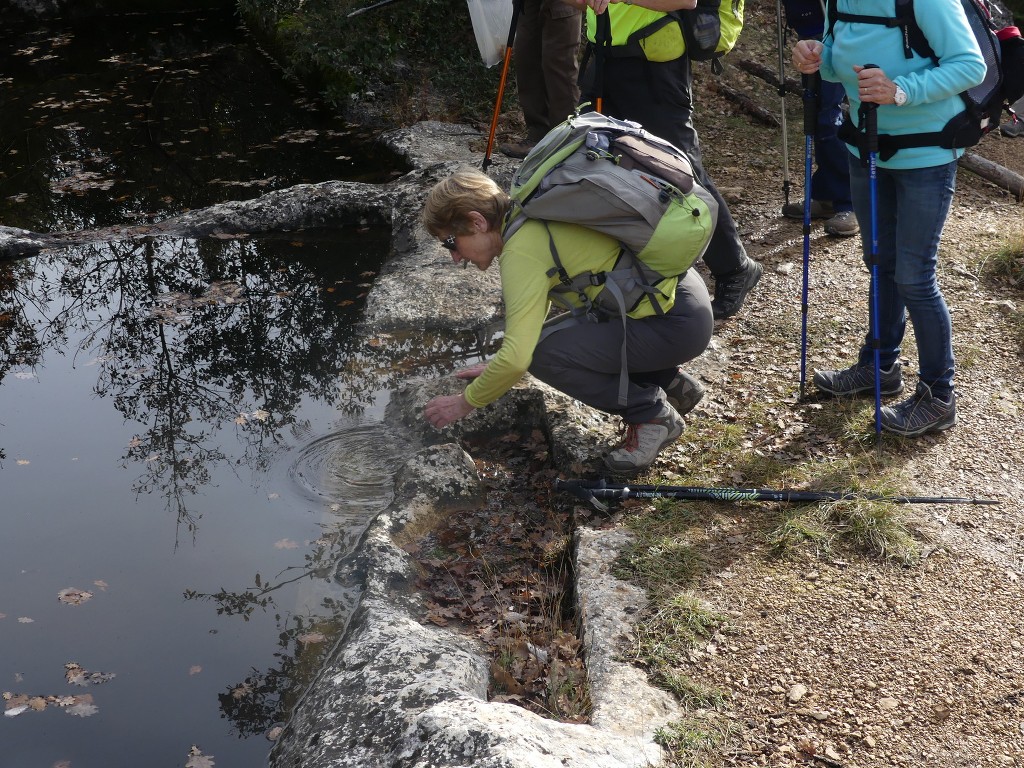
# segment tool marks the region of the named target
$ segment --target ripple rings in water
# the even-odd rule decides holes
[[[303,492],[313,498],[337,504],[347,513],[357,513],[361,510],[378,509],[387,505],[393,499],[393,479],[396,472],[410,457],[412,450],[408,441],[398,438],[391,429],[379,423],[352,427],[318,438],[302,449],[289,471],[290,476]]]

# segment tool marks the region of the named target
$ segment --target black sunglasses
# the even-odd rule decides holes
[[[455,241],[455,235],[450,235],[450,236],[441,240],[440,243],[442,247],[450,251],[455,251],[457,247]]]

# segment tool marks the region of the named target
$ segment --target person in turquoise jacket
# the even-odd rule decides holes
[[[904,389],[900,353],[909,314],[917,344],[919,376],[914,395],[899,404],[881,408],[881,428],[907,437],[950,429],[957,419],[953,380],[955,369],[950,314],[937,280],[938,245],[954,192],[957,162],[964,150],[927,146],[901,149],[876,163],[877,266],[879,361],[882,395],[896,395]],[[987,68],[959,0],[914,0],[915,17],[937,58],[905,57],[901,29],[880,24],[839,20],[824,41],[802,40],[793,46],[792,63],[804,75],[820,71],[823,79],[842,83],[849,101],[851,117],[859,115],[862,103],[876,103],[878,134],[894,136],[938,131],[965,107],[959,94],[983,81]],[[818,370],[813,381],[819,391],[832,396],[854,396],[875,392],[874,345],[870,324],[856,364],[842,370]],[[871,265],[871,184],[866,158],[856,146],[850,146],[851,193],[861,232],[865,265]],[[838,0],[838,12],[863,16],[895,17],[894,0]]]

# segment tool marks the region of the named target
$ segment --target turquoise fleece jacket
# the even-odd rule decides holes
[[[853,65],[876,64],[908,94],[905,106],[884,105],[877,108],[878,133],[896,135],[937,131],[965,107],[960,94],[984,80],[986,66],[959,0],[914,0],[914,9],[917,22],[939,60],[938,64],[915,53],[911,59],[904,58],[901,30],[876,24],[836,21],[833,36],[826,35],[820,72],[823,79],[842,83],[850,103],[851,116],[855,118],[861,103],[858,98],[857,77]],[[962,155],[964,150],[923,147],[901,149],[887,161],[878,160],[878,167],[901,169],[932,167],[950,162]],[[895,0],[838,0],[839,11],[861,15],[895,17]]]

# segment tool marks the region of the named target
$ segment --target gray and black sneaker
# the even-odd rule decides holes
[[[863,365],[857,364],[842,370],[828,370],[818,371],[814,374],[813,382],[819,391],[838,397],[847,397],[874,393],[875,385],[875,370],[873,365]],[[888,369],[881,370],[880,383],[880,395],[887,396],[899,394],[904,388],[901,370],[901,364],[897,361]]]
[[[935,431],[944,431],[954,426],[957,422],[955,393],[951,393],[948,401],[932,396],[930,387],[920,381],[913,396],[894,406],[886,406],[881,409],[880,418],[882,429],[903,436],[912,437]]]
[[[673,380],[665,389],[668,402],[676,411],[679,415],[684,416],[692,410],[698,404],[705,394],[705,388],[699,381],[686,373],[681,368],[677,368],[677,373]]]
[[[608,469],[616,473],[632,474],[647,468],[654,462],[661,450],[676,440],[682,433],[685,428],[685,421],[671,406],[666,405],[662,414],[658,417],[648,422],[637,424],[624,424],[625,432],[622,442],[605,456],[604,463]]]
[[[715,276],[715,283],[714,296],[712,303],[713,316],[715,320],[722,320],[731,317],[739,312],[749,291],[757,284],[762,275],[763,269],[760,263],[748,257],[747,263],[744,267],[731,275]]]

